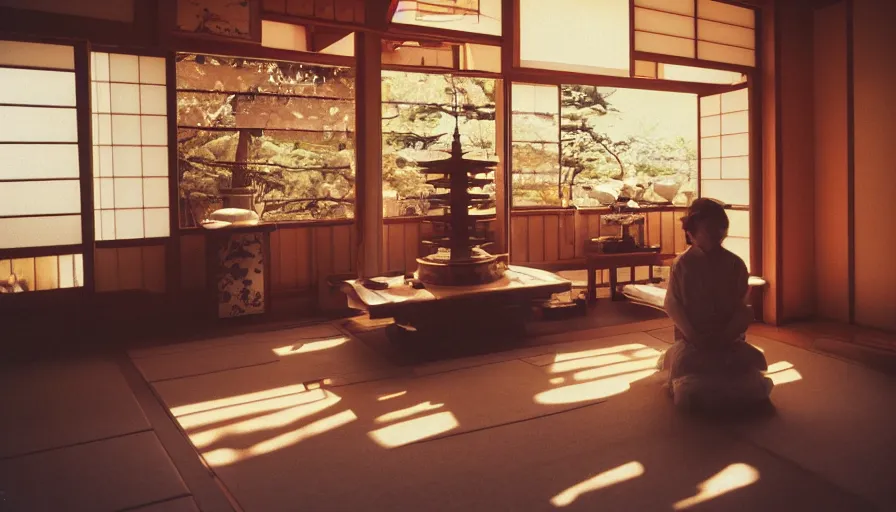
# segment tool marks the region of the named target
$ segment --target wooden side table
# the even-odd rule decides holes
[[[637,252],[633,253],[592,253],[586,254],[587,274],[587,299],[589,304],[593,304],[596,300],[596,270],[610,270],[611,300],[619,300],[617,290],[617,269],[621,267],[628,267],[649,266],[649,278],[653,280],[653,267],[662,265],[663,260],[668,257],[658,252]]]

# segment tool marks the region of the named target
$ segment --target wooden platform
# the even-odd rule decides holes
[[[350,307],[368,312],[371,318],[391,318],[430,314],[446,307],[476,307],[490,303],[507,305],[524,303],[538,298],[549,298],[551,294],[571,291],[572,282],[547,271],[510,265],[503,278],[490,284],[471,286],[437,286],[429,285],[422,289],[416,289],[406,284],[403,277],[399,276],[384,290],[373,290],[366,288],[356,280],[348,281],[343,285],[343,291],[347,294]]]

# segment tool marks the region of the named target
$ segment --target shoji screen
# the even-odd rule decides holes
[[[750,67],[755,66],[755,12],[750,9],[710,0],[634,0],[635,51],[703,60]]]
[[[0,41],[0,198],[0,292],[15,292],[83,286],[83,263],[81,254],[71,254],[82,241],[80,176],[74,47],[69,46],[7,41]],[[3,259],[3,253],[14,253],[16,257]],[[45,254],[39,257],[32,257],[29,252]]]
[[[165,237],[169,235],[169,175],[167,139],[166,62],[164,58],[108,53],[93,53],[91,57],[94,197],[96,240],[111,240]]]
[[[747,87],[734,91],[700,98],[700,118],[701,196],[719,200],[733,207],[728,212],[731,225],[725,246],[737,254],[750,266],[750,214],[750,167],[749,96]]]

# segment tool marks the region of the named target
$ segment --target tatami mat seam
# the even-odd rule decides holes
[[[441,440],[463,436],[470,434],[537,420],[548,418],[562,414],[580,410],[602,404],[608,401],[607,397],[588,403],[557,411],[507,422],[498,423],[464,431],[413,441],[393,449],[401,449],[420,444],[437,442]]]
[[[10,455],[0,456],[0,461],[4,461],[24,457],[60,450],[121,438],[153,431],[151,427],[108,436],[62,445],[56,446]]]
[[[279,359],[274,361],[269,361],[253,364],[243,365],[204,372],[192,374],[182,375],[174,377],[169,377],[149,380],[144,375],[144,380],[152,384],[171,381],[181,379],[197,377],[235,370],[260,366],[279,363]],[[143,375],[142,370],[140,375]]]
[[[182,493],[182,494],[175,496],[141,504],[133,506],[126,507],[121,509],[117,509],[116,512],[126,512],[130,511],[139,510],[143,508],[162,504],[189,497],[192,498],[192,494],[188,493]]]
[[[845,494],[857,499],[870,507],[869,510],[881,510],[875,503],[861,494],[846,488],[832,481],[823,475],[800,464],[796,461],[776,452],[769,448],[753,440],[747,435],[741,434],[729,427],[723,426],[719,426],[719,430],[727,434],[731,437],[743,442],[772,457],[818,480],[827,484]]]
[[[119,366],[124,377],[145,415],[146,415],[145,406],[156,407],[163,413],[165,419],[174,430],[180,434],[183,445],[196,459],[210,479],[215,483],[215,487],[230,506],[231,511],[240,509],[235,507],[233,501],[221,487],[222,483],[216,476],[213,470],[195,449],[192,443],[164,403],[152,385],[147,381],[131,359],[125,354],[119,360]],[[196,482],[191,479],[185,478],[184,468],[180,467],[175,457],[172,456],[171,448],[163,442],[155,431],[157,426],[153,425],[153,432],[179,476],[201,510],[201,499],[197,499],[196,489]],[[149,400],[153,400],[151,404],[144,403]],[[147,414],[147,419],[153,424]]]

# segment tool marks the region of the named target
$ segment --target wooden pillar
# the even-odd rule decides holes
[[[355,36],[355,52],[358,65],[356,77],[356,129],[355,133],[356,147],[355,215],[357,271],[359,278],[373,278],[381,273],[383,211],[382,190],[382,135],[381,102],[381,40],[379,34],[360,30]]]
[[[512,146],[511,142],[512,92],[512,81],[508,78],[504,78],[499,81],[499,89],[496,95],[496,145],[501,165],[496,174],[496,215],[495,238],[497,252],[509,253],[511,248],[512,183]],[[503,40],[501,70],[503,76],[507,77],[518,61],[516,54],[519,40],[517,1],[503,1],[502,6],[502,34]]]
[[[95,292],[95,232],[93,170],[92,121],[90,91],[91,85],[90,48],[88,44],[83,42],[74,44],[74,54],[76,89],[77,133],[79,156],[79,167],[81,206],[83,277],[83,290],[89,294]]]

